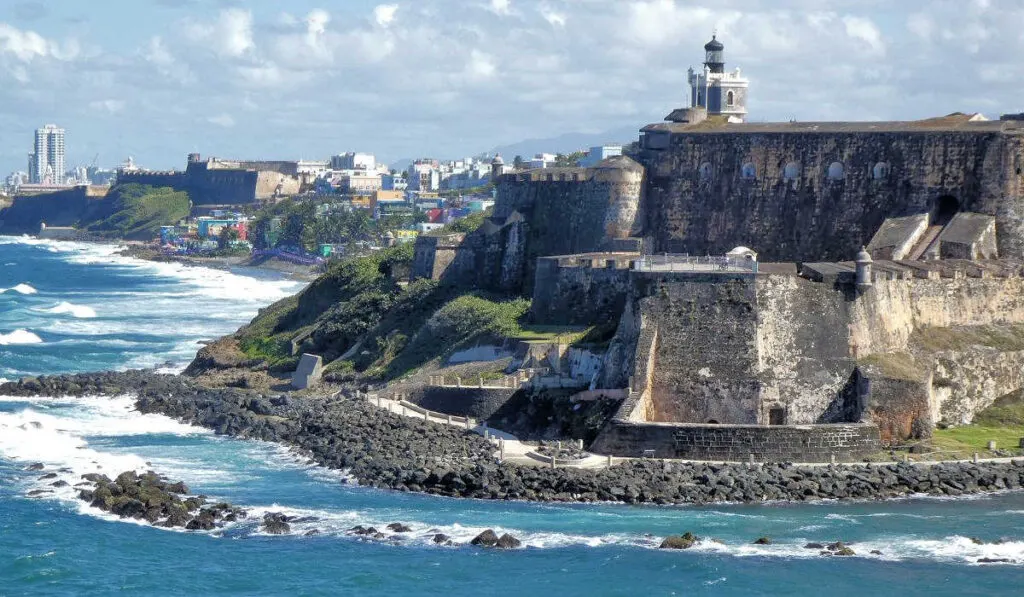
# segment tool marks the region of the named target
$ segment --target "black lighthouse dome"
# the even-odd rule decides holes
[[[704,49],[709,52],[720,52],[724,51],[724,44],[717,40],[717,35],[713,35],[712,40],[705,44]]]
[[[724,44],[717,40],[717,36],[714,34],[712,40],[705,45],[706,57],[705,64],[712,73],[723,73],[725,64],[724,57]]]

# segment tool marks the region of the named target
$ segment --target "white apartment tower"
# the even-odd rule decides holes
[[[41,184],[62,185],[65,181],[65,129],[49,124],[35,131],[34,153],[29,155],[29,170],[30,182],[34,184]]]

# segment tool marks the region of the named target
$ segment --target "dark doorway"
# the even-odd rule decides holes
[[[711,419],[709,420],[708,420],[707,424],[714,425],[718,425],[719,423],[717,420]]]
[[[952,196],[948,195],[940,197],[937,201],[933,221],[933,225],[947,225],[959,211],[961,206],[959,200]]]
[[[771,408],[769,411],[769,425],[776,426],[785,424],[785,408]]]

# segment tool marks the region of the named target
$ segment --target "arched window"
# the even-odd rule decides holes
[[[700,181],[705,182],[710,180],[712,176],[712,168],[711,163],[705,162],[700,165],[699,170],[699,177]]]
[[[727,106],[731,106],[730,107],[734,105],[734,92],[730,90],[730,91],[727,92],[726,98],[726,102]]]
[[[784,179],[789,180],[793,180],[799,177],[800,171],[800,165],[796,162],[791,162],[785,165],[783,172]]]
[[[877,162],[873,168],[872,174],[874,179],[878,180],[882,179],[887,178],[889,174],[890,168],[888,164],[884,162]]]
[[[749,162],[742,165],[741,175],[743,179],[751,180],[757,178],[757,173],[755,165]]]
[[[845,175],[845,168],[841,162],[836,161],[829,165],[827,174],[829,179],[834,180],[842,180]]]

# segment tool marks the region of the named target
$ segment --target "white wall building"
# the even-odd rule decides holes
[[[30,183],[35,184],[65,185],[65,130],[52,124],[48,124],[35,131],[34,152],[29,157],[29,167]]]
[[[582,167],[591,167],[596,166],[599,162],[612,157],[621,156],[623,149],[621,145],[604,145],[600,146],[591,147],[587,155],[579,160],[578,165]]]
[[[331,158],[330,168],[336,170],[365,170],[369,171],[377,169],[376,157],[372,154],[352,152],[342,153]]]

